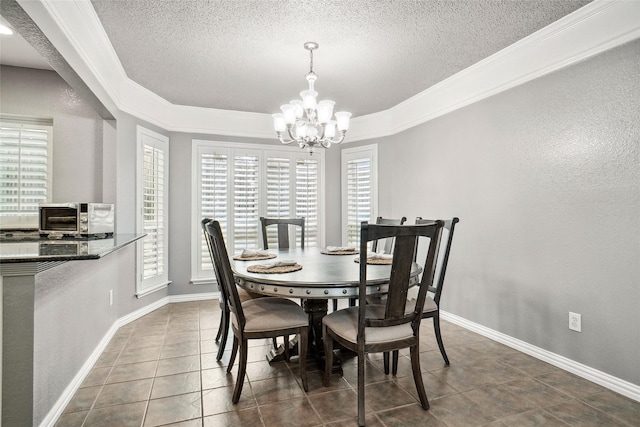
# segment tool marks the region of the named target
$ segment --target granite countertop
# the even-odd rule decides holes
[[[0,240],[0,263],[42,262],[96,259],[103,257],[116,250],[144,237],[146,234],[116,234],[110,237],[90,239],[66,238],[55,240],[46,238],[7,240]]]

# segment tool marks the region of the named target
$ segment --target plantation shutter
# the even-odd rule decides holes
[[[319,245],[319,217],[318,213],[319,185],[319,174],[318,161],[314,159],[296,159],[296,179],[295,186],[296,208],[296,217],[305,217],[305,247],[315,247]],[[300,236],[298,233],[296,237],[298,244]]]
[[[322,221],[320,193],[323,155],[309,157],[308,153],[289,147],[273,148],[250,144],[240,144],[194,140],[194,147],[192,161],[194,173],[193,182],[194,217],[192,231],[192,283],[210,283],[213,277],[212,266],[200,222],[205,217],[210,217],[220,222],[229,253],[234,256],[244,249],[262,249],[261,216],[280,218],[305,217],[305,247],[318,246],[322,238],[320,227]],[[289,227],[292,233],[290,243],[299,247],[301,234],[299,227]],[[268,228],[270,247],[277,248],[277,227]]]
[[[235,251],[240,251],[245,248],[257,248],[259,239],[259,183],[259,157],[256,155],[240,154],[235,156],[234,161],[233,180],[234,178],[234,190],[233,247]]]
[[[155,276],[162,275],[165,271],[165,253],[167,249],[165,245],[165,210],[165,154],[163,149],[145,144],[143,148],[143,232],[147,234],[144,239],[143,257],[143,279],[148,279]]]
[[[287,218],[291,217],[291,159],[282,156],[272,157],[267,156],[266,161],[266,217],[273,218]],[[277,247],[277,226],[267,227],[267,237],[270,247]]]
[[[15,123],[1,123],[0,128],[0,215],[3,226],[10,227],[30,226],[37,227],[39,204],[46,202],[50,199],[50,145],[52,129],[50,126],[43,126]],[[50,120],[45,122],[52,123]]]
[[[138,243],[138,269],[139,277],[136,284],[136,294],[139,298],[166,287],[169,283],[168,245],[169,241],[168,229],[169,211],[168,207],[169,189],[168,184],[169,162],[168,152],[169,148],[169,138],[165,136],[137,125],[138,156],[137,163],[137,181],[138,195],[136,200],[138,213],[137,224],[137,232],[146,233],[145,237]]]
[[[220,153],[204,153],[201,157],[200,191],[201,203],[201,218],[208,217],[219,221],[223,234],[226,235],[228,223],[227,219],[229,214],[228,199],[228,155]],[[212,270],[211,260],[206,242],[204,238],[204,233],[200,233],[200,264],[202,270]]]
[[[347,161],[346,170],[347,204],[346,208],[347,218],[347,246],[359,246],[360,238],[360,225],[362,221],[371,221],[373,215],[372,192],[372,165],[371,158],[367,157]]]

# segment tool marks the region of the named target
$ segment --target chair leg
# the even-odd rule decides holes
[[[389,374],[389,352],[384,352],[383,355],[383,362],[385,376]]]
[[[363,351],[358,351],[358,359],[357,363],[358,375],[357,384],[358,382],[357,400],[358,426],[365,427],[365,359]]]
[[[290,360],[289,346],[290,347],[289,341],[289,337],[288,335],[284,335],[284,349],[285,359],[288,363]]]
[[[447,367],[450,363],[445,351],[441,335],[440,323],[439,320],[439,313],[436,313],[433,318],[435,335],[436,335],[436,339],[442,356],[444,360]]]
[[[220,340],[216,360],[219,361],[222,359],[226,345],[229,330],[230,314],[228,311],[224,311],[222,314],[220,325],[218,332],[218,336],[220,336],[220,339],[216,338],[216,343]]]
[[[410,348],[410,352],[411,362],[414,380],[422,408],[426,410],[429,409],[429,404],[426,393],[424,387],[420,366],[420,361],[418,343]]]
[[[333,363],[333,340],[327,331],[327,327],[323,324],[322,326],[323,340],[324,344],[325,362],[324,382],[324,386],[328,386],[330,381],[330,377]]]
[[[237,404],[239,400],[242,390],[246,371],[247,357],[247,340],[244,338],[240,344],[240,357],[238,373],[236,380],[236,384],[233,395],[232,399],[232,403]]]
[[[222,335],[223,330],[224,326],[225,319],[224,318],[224,310],[221,315],[220,323],[219,325],[217,334],[215,338],[215,342],[218,343]]]
[[[395,376],[397,375],[398,368],[399,350],[395,350],[394,352],[393,350],[392,367],[392,375]]]
[[[309,328],[305,327],[300,329],[299,336],[299,341],[298,345],[299,349],[299,360],[300,374],[303,386],[304,391],[308,393],[308,385],[306,369],[307,348],[308,342],[308,338]]]
[[[226,319],[225,315],[228,315],[228,309],[224,303],[220,302],[221,314],[220,324],[219,325],[217,334],[215,338],[215,342],[218,343],[222,335]]]
[[[227,369],[227,373],[230,373],[234,364],[236,356],[238,351],[239,343],[238,337],[234,335],[234,337],[232,351],[231,355]]]

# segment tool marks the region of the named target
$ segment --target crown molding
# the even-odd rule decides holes
[[[392,135],[481,100],[640,37],[640,2],[625,0],[595,0],[582,8],[451,77],[385,111],[353,118],[347,141],[357,141]],[[274,138],[271,115],[267,114],[212,109],[172,104],[128,78],[90,2],[79,0],[61,2],[46,0],[41,1],[17,0],[67,61],[110,112],[115,116],[120,110],[168,131],[262,138]]]
[[[447,79],[385,111],[352,119],[349,134],[349,141],[363,140],[392,135],[489,97],[640,37],[640,2],[624,0],[596,0],[582,8]]]

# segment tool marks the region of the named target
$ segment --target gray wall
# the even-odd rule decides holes
[[[140,124],[157,131],[158,129],[124,114],[116,121],[103,121],[55,72],[15,67],[1,66],[0,72],[1,113],[53,118],[53,201],[100,201],[117,203],[117,232],[134,233],[135,193],[135,155],[136,125]],[[134,243],[100,260],[71,262],[36,275],[34,383],[34,419],[37,425],[46,415],[113,325],[116,320],[161,299],[169,293],[166,289],[139,299],[135,297],[136,252]],[[109,289],[114,290],[114,306],[109,306]]]
[[[66,263],[36,275],[34,326],[34,425],[39,425],[70,383],[97,348],[117,319],[122,316],[123,306],[127,301],[119,284],[130,282],[135,270],[134,245],[129,245],[99,260],[76,261]],[[114,289],[114,305],[109,307],[109,292]]]
[[[84,201],[93,202],[103,202],[103,166],[102,162],[103,142],[103,119],[82,99],[53,71],[7,66],[0,66],[0,91],[1,95],[0,112],[4,114],[13,114],[37,117],[52,118],[54,123],[53,136],[53,158],[54,162],[52,202]]]
[[[442,303],[443,310],[636,384],[640,384],[639,356],[640,348],[640,88],[640,41],[636,41],[477,103],[391,137],[356,144],[379,143],[379,209],[393,216],[406,216],[411,224],[416,216],[446,218],[457,216],[462,219],[456,231]],[[568,330],[568,311],[582,313],[582,334]]]

